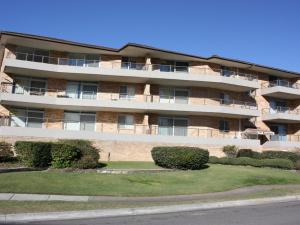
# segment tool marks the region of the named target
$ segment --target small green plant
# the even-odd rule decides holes
[[[235,158],[237,156],[238,150],[239,150],[237,146],[233,145],[227,145],[223,147],[223,151],[228,158]]]
[[[204,166],[208,161],[209,157],[209,153],[207,150],[199,148],[193,147],[183,147],[185,146],[166,147],[162,146],[164,147],[154,147],[151,152],[152,153],[152,157],[156,165],[166,168],[177,169],[188,170],[186,169],[194,170],[203,168]]]

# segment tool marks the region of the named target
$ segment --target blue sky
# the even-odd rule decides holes
[[[216,55],[238,59],[300,72],[300,0],[215,0],[205,1],[197,0],[129,0],[125,1],[119,0],[107,1],[77,0],[6,0],[1,3],[3,9],[0,14],[0,29],[4,30],[42,35],[81,42],[119,48],[127,42],[133,42],[150,45],[156,47],[204,56]]]

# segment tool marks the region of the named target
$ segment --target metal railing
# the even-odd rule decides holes
[[[275,108],[266,108],[262,109],[262,113],[265,114],[273,114],[277,113],[294,114],[298,114],[296,115],[300,114],[300,109],[293,109],[289,107],[279,107],[279,106]]]
[[[170,72],[177,72],[184,73],[210,75],[215,75],[232,78],[242,79],[257,82],[258,76],[254,74],[249,74],[237,71],[215,68],[188,66],[181,66],[161,64],[152,64],[129,62],[111,62],[111,69],[121,69],[134,70],[147,71]],[[73,59],[69,58],[52,57],[48,56],[19,52],[15,52],[15,57],[13,54],[9,54],[6,58],[12,58],[16,57],[16,59],[21,60],[37,62],[50,64],[71,66],[90,67],[100,67],[100,60]]]
[[[262,88],[267,88],[279,86],[282,87],[286,87],[296,89],[300,89],[300,85],[298,83],[294,83],[284,80],[277,80],[273,81],[267,82],[262,83]]]
[[[66,98],[87,99],[96,99],[97,97],[97,92],[95,91],[82,91],[82,89],[79,93],[71,92],[66,91],[68,90],[52,89],[35,87],[21,86],[11,83],[1,83],[0,91],[3,93],[8,93],[24,95],[28,95],[47,96],[54,96],[58,98]]]
[[[0,126],[23,127],[54,129],[74,130],[83,131],[92,131],[104,133],[129,134],[161,135],[164,136],[177,136],[200,137],[222,138],[243,139],[256,139],[258,138],[249,137],[242,132],[234,131],[222,131],[215,129],[210,129],[198,127],[167,126],[133,124],[127,127],[123,127],[118,124],[110,124],[107,128],[105,123],[94,121],[83,121],[73,120],[59,119],[43,117],[31,117],[11,114],[7,116],[0,114]]]
[[[63,58],[57,57],[53,57],[42,55],[28,53],[16,52],[15,55],[16,55],[16,59],[20,60],[36,62],[51,64],[60,65],[76,66],[83,67],[99,67],[100,63],[100,60],[93,60],[81,59]]]
[[[270,138],[270,141],[274,141],[289,142],[300,142],[300,135],[280,135],[276,134],[274,136],[273,134]]]

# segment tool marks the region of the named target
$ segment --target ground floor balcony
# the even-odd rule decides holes
[[[118,117],[118,122],[99,122],[98,118],[90,114],[80,114],[76,120],[76,115],[67,112],[63,120],[42,117],[39,112],[31,111],[29,116],[18,116],[14,115],[6,116],[2,116],[0,120],[0,136],[49,138],[60,139],[87,139],[94,140],[117,141],[152,142],[159,143],[182,144],[199,144],[215,146],[234,145],[242,147],[257,148],[259,145],[259,140],[253,136],[250,137],[243,133],[235,130],[221,131],[217,129],[198,127],[188,125],[186,120],[181,118],[172,119],[163,117],[159,119],[158,124],[137,124],[133,122],[136,118],[126,117],[122,115]]]
[[[265,150],[279,150],[294,151],[299,149],[300,147],[300,135],[272,135],[270,138],[270,140],[262,145],[264,151]]]

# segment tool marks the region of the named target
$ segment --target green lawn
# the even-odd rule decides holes
[[[121,208],[144,207],[148,206],[171,205],[202,203],[235,200],[250,199],[272,197],[284,196],[291,195],[300,194],[300,189],[296,189],[293,187],[289,187],[287,188],[283,187],[281,188],[275,188],[270,190],[264,191],[257,191],[253,193],[242,193],[229,194],[223,197],[213,196],[206,198],[194,200],[182,201],[183,200],[178,201],[142,202],[88,202],[73,202],[51,201],[53,202],[45,201],[36,201],[38,202],[30,201],[0,201],[0,214],[19,213],[44,212],[70,211],[79,210],[107,209],[108,208]]]
[[[158,169],[162,167],[160,167],[155,165],[154,162],[150,162],[134,161],[113,161],[111,162],[104,162],[104,164],[108,164],[103,168],[112,169]]]
[[[101,195],[124,196],[150,196],[169,195],[218,192],[248,186],[264,184],[300,184],[300,175],[289,171],[280,170],[276,169],[218,165],[210,165],[209,169],[205,169],[198,171],[182,171],[147,174],[133,174],[123,175],[109,174],[87,173],[79,173],[45,172],[28,172],[8,173],[0,174],[0,192],[31,193],[66,194],[75,195]]]

